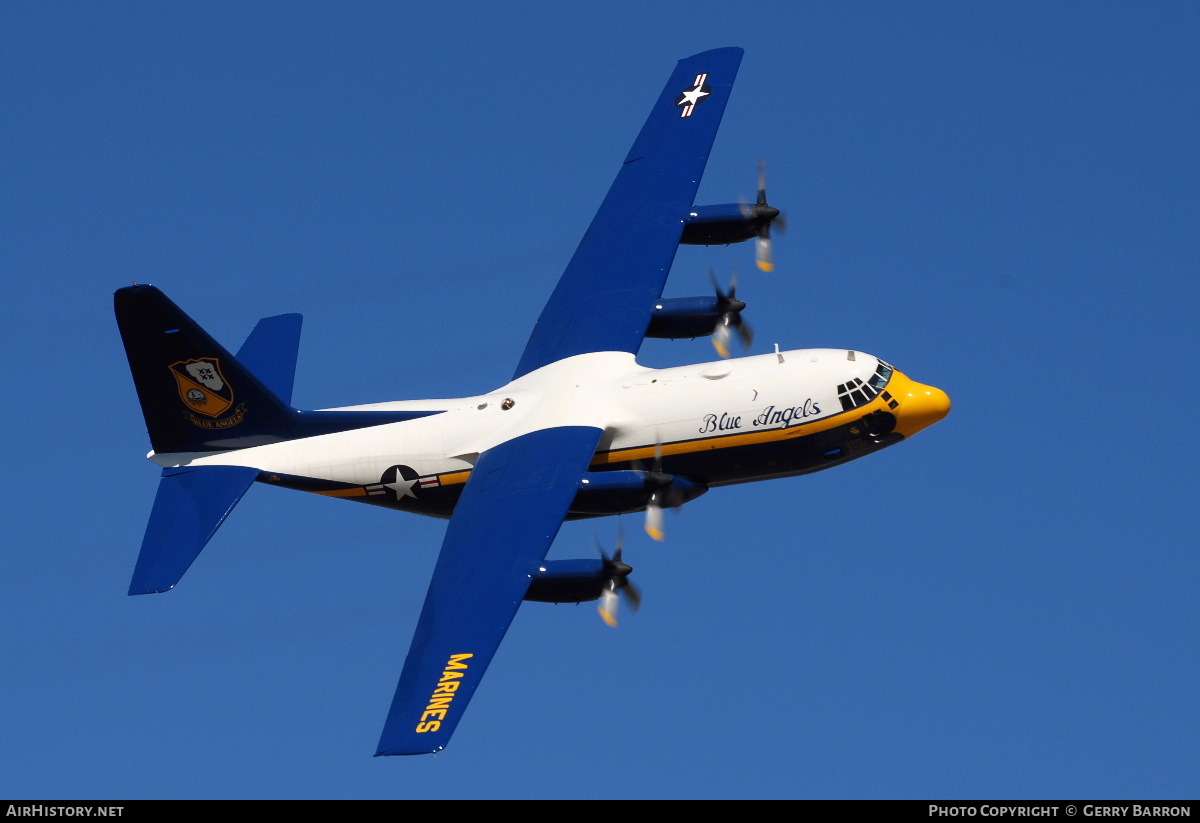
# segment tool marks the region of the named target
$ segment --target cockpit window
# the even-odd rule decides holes
[[[874,375],[869,379],[869,384],[877,390],[882,390],[889,381],[894,369],[888,364],[880,360]]]
[[[844,412],[866,404],[873,400],[887,384],[893,372],[893,368],[885,362],[880,360],[874,373],[867,383],[856,377],[853,381],[838,385],[837,389],[839,399]]]

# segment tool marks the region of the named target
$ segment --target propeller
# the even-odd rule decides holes
[[[668,508],[678,508],[684,501],[686,492],[675,484],[675,478],[671,475],[663,472],[661,467],[663,450],[661,440],[656,438],[654,461],[651,469],[647,474],[647,481],[653,490],[646,507],[645,531],[654,541],[662,542],[665,538],[663,509]]]
[[[732,274],[728,294],[723,291],[711,268],[709,272],[718,300],[718,309],[722,315],[714,330],[712,337],[713,345],[722,358],[730,358],[729,342],[732,336],[732,332],[736,330],[740,337],[744,348],[748,349],[753,341],[753,332],[741,316],[741,312],[747,305],[735,297],[738,281],[738,272],[735,264]]]
[[[614,554],[610,559],[597,538],[596,543],[597,548],[604,562],[604,569],[607,579],[598,606],[598,611],[605,623],[611,627],[617,627],[617,615],[620,597],[623,593],[631,612],[635,612],[641,604],[641,591],[629,581],[628,577],[632,571],[632,567],[622,561],[623,547],[623,530],[619,530],[617,543]]]
[[[783,233],[786,229],[786,219],[780,211],[768,205],[766,195],[766,186],[765,163],[760,160],[758,166],[758,188],[757,201],[753,206],[745,202],[742,207],[743,216],[758,222],[756,245],[756,263],[759,269],[765,272],[773,271],[774,267],[770,233],[772,224],[776,224],[779,232]]]
[[[663,518],[663,504],[665,492],[673,482],[672,478],[661,471],[662,445],[656,438],[655,453],[653,467],[647,478],[654,488],[646,508],[645,530],[650,537],[656,541],[662,542],[665,538]]]

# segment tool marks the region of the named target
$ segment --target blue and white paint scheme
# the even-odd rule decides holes
[[[912,381],[891,365],[864,352],[826,349],[799,350],[728,359],[731,332],[746,334],[734,294],[666,300],[661,295],[679,243],[758,242],[760,268],[770,271],[769,228],[779,213],[767,204],[762,184],[757,205],[696,206],[693,201],[743,54],[740,49],[724,47],[680,60],[538,320],[510,382],[485,395],[304,411],[290,406],[301,321],[297,314],[262,320],[236,355],[230,353],[154,286],[136,285],[115,292],[116,315],[162,478],[128,593],[157,593],[173,588],[254,481],[449,519],[444,541],[378,747],[378,755],[431,753],[444,749],[522,602],[599,600],[604,619],[614,624],[617,594],[635,596],[620,556],[574,561],[545,560],[564,520],[645,511],[647,533],[662,539],[662,509],[677,507],[717,486],[818,472],[898,443],[947,415],[950,403],[944,391]],[[683,367],[651,370],[636,361],[645,336],[689,337],[711,335],[723,359]]]

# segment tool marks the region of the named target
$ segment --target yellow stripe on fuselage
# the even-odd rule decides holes
[[[366,496],[366,491],[364,487],[357,487],[355,488],[320,491],[314,492],[319,495],[341,498],[349,498]]]

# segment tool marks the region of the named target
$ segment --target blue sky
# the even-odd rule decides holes
[[[1188,3],[619,3],[582,9],[540,1],[431,7],[394,3],[11,3],[0,6],[0,262],[6,275],[1,332],[6,353],[5,548],[0,556],[0,796],[55,798],[1195,798],[1200,733],[1195,446],[1187,415],[1198,397],[1193,372],[1198,263],[1198,6]],[[789,216],[771,276],[753,271],[750,246],[680,250],[666,294],[706,294],[708,273],[739,266],[756,348],[851,347],[877,354],[954,398],[952,415],[912,441],[830,473],[716,490],[668,519],[668,543],[655,545],[625,524],[644,608],[611,631],[589,606],[525,605],[448,749],[435,757],[371,758],[444,532],[443,522],[256,486],[174,592],[132,599],[125,594],[157,479],[111,310],[111,292],[133,281],[155,283],[232,349],[261,316],[296,310],[307,317],[295,398],[301,407],[480,393],[501,384],[676,59],[726,44],[748,50],[698,200],[723,203],[752,193],[757,159],[768,161],[771,200]],[[712,359],[707,341],[648,341],[640,358],[651,367]],[[591,557],[593,535],[612,541],[612,520],[564,526],[551,557]]]

